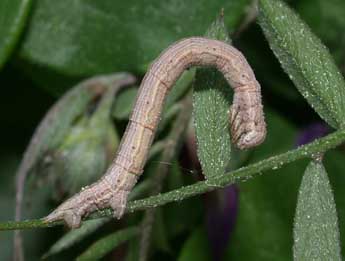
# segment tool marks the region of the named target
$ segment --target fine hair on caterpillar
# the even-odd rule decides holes
[[[122,217],[126,207],[128,195],[142,173],[158,124],[166,96],[182,73],[188,68],[195,66],[212,66],[217,68],[222,74],[234,91],[233,102],[229,112],[229,119],[233,142],[239,149],[246,149],[258,145],[266,138],[266,126],[264,118],[260,86],[256,80],[253,72],[242,53],[232,46],[220,41],[199,37],[193,37],[178,41],[169,47],[153,62],[141,83],[133,110],[130,119],[114,160],[104,175],[100,179],[66,201],[43,220],[47,222],[63,219],[71,228],[79,227],[82,218],[96,210],[111,207],[116,218]]]

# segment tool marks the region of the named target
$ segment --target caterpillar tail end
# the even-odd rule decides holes
[[[63,220],[68,227],[72,229],[79,228],[81,225],[81,221],[82,217],[74,212],[73,210],[62,210],[58,208],[55,210],[47,216],[41,219],[46,223],[49,223]]]

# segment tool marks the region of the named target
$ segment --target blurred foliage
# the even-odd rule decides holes
[[[135,74],[140,80],[153,59],[165,48],[174,41],[184,37],[204,34],[223,8],[225,25],[235,46],[243,51],[261,84],[268,126],[268,137],[263,145],[249,152],[241,166],[249,164],[293,148],[297,145],[297,138],[305,126],[322,120],[299,92],[282,68],[268,44],[273,39],[266,39],[259,26],[254,22],[239,31],[248,13],[253,13],[249,6],[250,0],[191,1],[175,0],[164,1],[152,0],[53,1],[37,0],[31,4],[29,0],[15,1],[3,0],[0,4],[0,83],[3,92],[0,96],[1,137],[0,156],[0,207],[4,209],[0,214],[0,220],[12,220],[14,216],[14,174],[24,150],[37,124],[59,95],[63,93],[81,79],[101,73],[117,72],[125,70]],[[301,161],[270,171],[262,176],[240,184],[237,217],[223,260],[292,260],[293,225],[299,187],[307,162]],[[155,221],[150,260],[212,260],[205,215],[207,208],[205,195],[162,207]],[[343,0],[289,0],[288,4],[329,49],[341,73],[345,73],[345,4]],[[73,246],[49,257],[48,260],[73,259],[85,252],[96,242],[100,244],[106,241],[107,251],[101,253],[105,260],[113,258],[120,260],[138,260],[138,239],[133,231],[119,239],[118,233],[140,224],[142,213],[127,215],[121,222],[106,222]],[[342,249],[345,243],[345,180],[344,147],[325,154],[324,163],[333,190],[338,216]],[[190,171],[196,169],[190,149],[186,144],[177,160],[170,164],[170,172],[163,190],[167,191],[193,183],[202,176]],[[60,227],[51,229],[24,231],[26,260],[38,260],[67,231]],[[47,199],[52,197],[52,186],[40,186],[41,180],[31,186],[34,192],[27,205],[25,216],[40,217],[48,213],[54,204]],[[113,121],[119,135],[123,133],[136,91],[135,87],[120,92],[112,111]],[[165,114],[186,94],[194,77],[194,70],[187,72],[172,97]],[[12,232],[0,232],[0,260],[9,260],[13,255]],[[162,126],[157,141],[163,140],[169,132],[174,113]],[[145,169],[144,181],[156,169],[158,162],[153,158]],[[338,124],[344,112],[330,110]],[[294,23],[290,30],[296,35],[302,35]],[[292,49],[299,53],[305,47],[301,41],[299,49]],[[282,49],[287,42],[281,41],[278,47]],[[119,246],[113,252],[111,244]]]
[[[58,79],[55,74],[72,77],[80,77],[117,71],[145,72],[149,63],[165,48],[171,43],[181,38],[196,35],[202,35],[220,10],[222,7],[227,13],[226,24],[232,29],[244,12],[243,6],[250,0],[222,1],[195,0],[191,1],[177,0],[168,1],[150,0],[139,1],[135,0],[121,1],[104,0],[99,2],[92,1],[75,1],[71,2],[67,0],[52,2],[48,0],[38,0],[35,4],[31,14],[31,18],[18,54],[20,59],[28,66],[33,65],[29,70],[34,70],[33,77],[46,88],[52,77]],[[55,92],[63,87],[54,84],[47,88]],[[46,76],[41,76],[41,67],[51,72]]]
[[[4,0],[0,2],[0,13],[1,17],[0,26],[0,36],[1,34],[0,43],[0,70],[3,66],[7,60],[10,56],[17,43],[21,33],[26,23],[25,23],[31,6],[32,0]]]

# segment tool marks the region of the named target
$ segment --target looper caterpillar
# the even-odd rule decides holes
[[[114,161],[100,180],[83,189],[83,190],[66,201],[43,220],[47,222],[64,219],[68,226],[75,228],[80,226],[81,218],[96,210],[111,207],[114,211],[114,216],[119,218],[123,215],[126,205],[127,197],[143,171],[149,149],[152,143],[166,96],[184,70],[193,66],[213,66],[223,73],[224,77],[234,90],[233,104],[230,109],[229,117],[233,141],[238,148],[244,149],[259,145],[266,137],[266,127],[261,100],[260,85],[256,80],[253,72],[242,53],[233,47],[223,42],[199,37],[193,37],[179,41],[168,48],[154,61],[141,84],[132,114]]]

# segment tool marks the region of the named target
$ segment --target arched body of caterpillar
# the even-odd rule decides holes
[[[221,72],[234,91],[233,103],[230,109],[229,116],[233,141],[238,148],[244,149],[259,145],[266,137],[266,127],[261,100],[260,85],[256,80],[253,72],[242,53],[235,48],[223,42],[199,37],[193,37],[184,39],[172,45],[164,51],[153,63],[142,81],[130,120],[120,144],[117,154],[113,162],[104,175],[99,181],[85,188],[80,192],[63,203],[43,220],[47,222],[63,219],[71,228],[79,227],[82,217],[86,216],[94,211],[108,207],[113,209],[115,217],[119,218],[123,215],[126,205],[127,197],[143,171],[149,149],[152,143],[166,96],[184,70],[194,66],[214,66]]]

